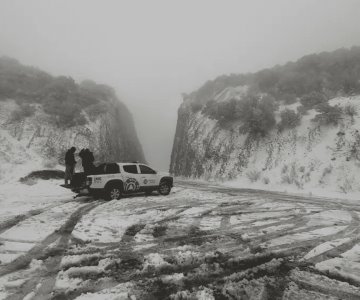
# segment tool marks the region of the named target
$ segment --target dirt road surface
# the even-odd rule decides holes
[[[22,214],[0,219],[0,299],[228,299],[360,299],[360,204],[343,200],[298,196],[262,191],[226,188],[214,185],[179,181],[169,196],[160,196],[155,193],[150,196],[139,195],[108,202],[101,199],[81,198],[48,205]]]

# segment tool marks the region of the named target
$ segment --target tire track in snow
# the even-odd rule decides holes
[[[76,210],[68,219],[64,225],[60,227],[60,229],[46,237],[43,241],[34,247],[25,254],[19,257],[12,262],[0,268],[0,277],[9,274],[27,267],[33,259],[42,260],[44,261],[46,269],[46,274],[40,274],[32,276],[24,286],[24,287],[14,294],[8,297],[8,299],[21,299],[34,290],[39,281],[43,280],[41,285],[36,292],[36,299],[49,299],[49,295],[52,291],[54,286],[62,257],[66,250],[73,230],[76,225],[82,217],[96,207],[106,202],[104,201],[97,201],[85,205]],[[56,242],[58,240],[59,240],[55,248],[46,249],[52,244]]]
[[[0,223],[0,234],[8,230],[12,227],[16,226],[19,223],[23,221],[28,220],[27,219],[40,214],[44,212],[57,206],[71,202],[80,202],[85,200],[80,200],[74,201],[74,199],[68,199],[70,200],[66,200],[55,203],[57,204],[53,204],[37,209],[35,209],[31,210],[24,214],[18,215],[15,216],[10,219]]]
[[[103,252],[116,248],[117,253],[113,252],[113,256],[121,258],[124,262],[130,261],[137,255],[140,261],[147,254],[156,253],[174,255],[173,247],[184,244],[195,243],[204,238],[205,243],[191,247],[196,252],[215,251],[219,245],[225,250],[222,254],[226,256],[224,260],[200,262],[182,266],[178,265],[173,269],[167,268],[158,272],[141,273],[123,272],[120,268],[115,271],[121,274],[115,279],[119,282],[131,280],[140,286],[148,288],[157,277],[163,275],[171,275],[175,272],[183,272],[187,278],[186,288],[198,288],[206,284],[223,286],[224,278],[229,275],[245,273],[243,279],[251,281],[252,280],[262,279],[267,276],[273,278],[275,282],[274,286],[268,285],[264,286],[263,300],[270,299],[292,299],[286,297],[285,292],[291,281],[300,285],[301,282],[291,278],[290,271],[298,269],[304,269],[310,272],[308,267],[313,264],[309,261],[301,262],[297,261],[297,257],[302,257],[306,252],[326,239],[333,239],[335,235],[313,237],[313,239],[295,243],[282,244],[277,248],[258,249],[256,246],[269,236],[269,240],[282,236],[291,235],[298,233],[306,233],[310,230],[326,228],[335,225],[318,225],[308,226],[309,219],[307,217],[326,210],[337,208],[347,212],[350,208],[332,203],[318,202],[318,210],[313,206],[317,203],[308,199],[289,196],[281,198],[277,196],[269,197],[265,194],[249,193],[250,197],[244,196],[239,197],[236,191],[231,193],[229,205],[223,205],[224,210],[228,206],[228,213],[223,212],[220,205],[208,211],[203,215],[190,217],[194,220],[178,230],[179,235],[165,235],[154,239],[156,246],[140,250],[134,250],[134,240],[130,239],[115,243],[109,243],[107,249],[104,243],[100,243]],[[45,299],[52,292],[56,277],[57,266],[62,258],[56,257],[48,267],[49,272],[54,272],[53,277],[49,276],[37,291],[38,299]],[[210,216],[220,216],[221,221],[218,228],[213,230],[202,230],[199,235],[189,236],[189,230],[203,218],[207,219]],[[358,233],[359,220],[352,213],[352,218],[343,231],[337,232],[338,236],[355,237]],[[265,233],[260,236],[251,237],[250,241],[241,241],[241,233],[255,232],[260,230],[281,225],[292,225],[291,228],[280,228],[274,232]],[[249,220],[245,218],[238,224],[231,224],[230,217],[236,215],[236,209],[241,210],[243,215],[260,212],[265,214],[257,219]],[[328,296],[352,295],[340,293],[331,289],[320,289],[317,284],[311,285],[304,284],[300,287],[308,291],[320,292]],[[271,204],[294,204],[293,208],[280,210],[271,205],[268,210],[260,208],[264,199]],[[178,213],[152,223],[167,226],[167,222],[171,222],[184,217]],[[289,219],[285,220],[278,220],[276,216],[266,218],[267,211],[280,211]],[[254,244],[248,258],[241,258],[240,247],[247,248],[253,242]],[[211,202],[207,203],[194,201],[190,203],[185,200],[186,205],[200,206],[206,206],[216,203],[216,198]],[[272,259],[282,259],[286,260],[279,267],[271,269],[267,264],[272,265]],[[188,276],[201,271],[198,277],[204,281],[190,281]],[[271,221],[275,221],[265,225],[253,226],[256,221]],[[170,202],[162,202],[163,206],[171,208],[182,203],[175,204]],[[224,268],[219,270],[212,268],[217,262]],[[157,209],[151,201],[146,209]],[[76,291],[74,295],[79,295],[87,290]],[[68,296],[72,299],[71,294],[64,294],[63,300]],[[311,208],[313,212],[307,212],[306,206]],[[232,203],[233,198],[241,201]],[[224,236],[224,240],[215,240]],[[190,207],[188,206],[182,210],[184,211]],[[140,201],[137,205],[143,205]],[[203,265],[206,271],[202,271]],[[29,287],[26,291],[32,291]],[[94,242],[92,246],[98,244]]]

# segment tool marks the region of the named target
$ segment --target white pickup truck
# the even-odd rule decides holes
[[[166,173],[159,173],[148,166],[140,163],[107,163],[98,167],[98,175],[88,175],[86,181],[86,185],[90,193],[97,196],[104,196],[107,200],[120,199],[123,194],[137,193],[144,192],[149,195],[156,190],[162,195],[168,195],[173,187],[173,177]]]

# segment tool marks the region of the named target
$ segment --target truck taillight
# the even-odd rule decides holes
[[[88,186],[90,186],[92,183],[92,178],[91,177],[87,177],[86,184]]]

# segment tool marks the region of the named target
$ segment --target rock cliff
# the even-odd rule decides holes
[[[88,81],[78,85],[70,78],[55,78],[39,70],[24,66],[13,60],[4,57],[0,62],[0,136],[1,145],[0,147],[1,177],[6,178],[6,174],[16,166],[21,167],[26,166],[30,169],[63,164],[64,154],[69,147],[88,148],[93,151],[97,162],[112,161],[145,161],[142,149],[138,139],[131,114],[127,108],[116,96],[111,88]],[[43,81],[43,86],[39,82],[41,77]]]
[[[347,72],[352,66],[360,66],[360,52],[357,48],[303,58],[298,62],[253,74],[223,76],[207,83],[197,91],[185,96],[183,102],[178,111],[178,120],[171,159],[170,172],[177,176],[228,181],[245,179],[249,183],[260,182],[265,185],[293,185],[300,189],[313,188],[327,188],[346,193],[352,191],[360,191],[360,184],[358,177],[360,170],[360,91],[359,86],[360,72],[351,71],[350,78]],[[293,75],[292,80],[299,73],[295,87],[304,83],[308,69],[302,67],[324,61],[324,57],[330,69],[317,65],[321,74],[325,73],[326,81],[321,75],[317,75],[299,92],[295,91],[291,96],[283,91],[291,86],[283,82],[289,79],[289,72]],[[347,81],[343,81],[343,86],[331,89],[330,85],[332,73],[337,71],[336,76],[346,67]],[[315,79],[322,82],[316,90],[311,88]],[[265,72],[268,86],[259,88],[259,83],[264,84]]]

